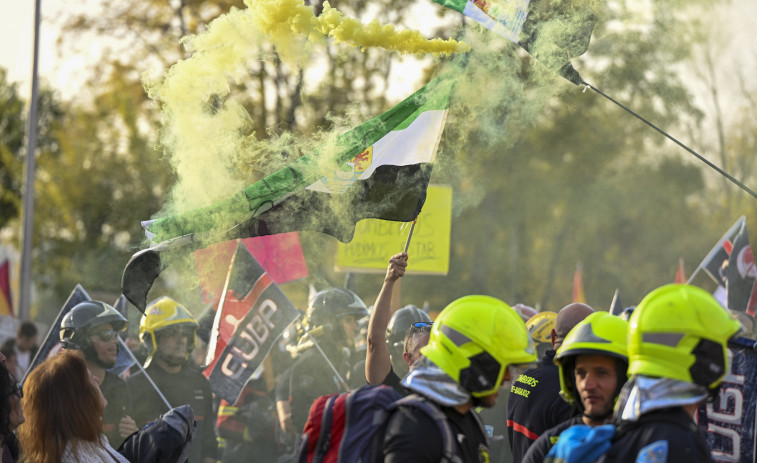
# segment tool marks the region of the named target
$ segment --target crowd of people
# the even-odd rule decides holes
[[[704,290],[690,285],[665,285],[649,293],[634,309],[617,316],[574,302],[555,312],[540,312],[483,295],[467,295],[449,303],[435,318],[413,304],[393,310],[394,290],[408,268],[408,254],[403,252],[390,257],[384,282],[371,308],[349,289],[328,288],[311,296],[299,335],[282,338],[233,403],[217,398],[202,371],[204,355],[191,355],[196,346],[208,338],[208,331],[179,300],[165,295],[149,303],[139,325],[139,346],[133,345],[135,365],[119,374],[113,371],[120,349],[126,349],[127,318],[108,304],[90,300],[76,305],[62,320],[59,333],[62,351],[37,364],[20,384],[34,351],[36,332],[26,323],[0,351],[0,435],[2,463],[17,462],[276,462],[303,461],[301,438],[315,400],[322,395],[352,391],[366,384],[391,388],[403,400],[384,417],[373,461],[398,462],[679,462],[711,462],[710,450],[693,416],[702,403],[716,396],[729,364],[727,341],[740,333],[741,323]]]

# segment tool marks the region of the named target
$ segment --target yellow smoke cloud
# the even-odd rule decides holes
[[[417,31],[409,30],[397,31],[392,24],[382,25],[374,20],[366,26],[351,18],[346,18],[338,11],[330,7],[329,2],[324,2],[324,11],[317,19],[320,31],[334,38],[339,43],[343,42],[364,49],[370,47],[379,47],[394,51],[413,53],[430,53],[435,55],[457,53],[470,51],[470,46],[462,42],[458,42],[452,39],[445,40],[439,39],[426,39]]]
[[[251,119],[241,104],[226,98],[230,93],[230,85],[250,80],[250,69],[262,60],[274,61],[269,57],[260,56],[261,50],[273,44],[279,58],[288,65],[303,68],[309,64],[315,47],[324,47],[329,36],[336,42],[363,49],[377,47],[402,53],[441,55],[469,51],[469,45],[454,40],[426,39],[419,32],[410,30],[398,31],[391,25],[382,25],[375,21],[365,25],[342,14],[325,3],[323,14],[317,17],[301,0],[246,0],[247,9],[235,9],[213,20],[202,34],[183,38],[182,42],[191,56],[174,64],[162,79],[145,77],[144,82],[148,95],[160,104],[163,120],[162,144],[166,149],[179,179],[168,202],[174,205],[168,213],[205,206],[238,191],[250,183],[250,179],[232,180],[228,171],[244,151],[246,158],[256,158],[256,149],[267,149],[244,135]]]

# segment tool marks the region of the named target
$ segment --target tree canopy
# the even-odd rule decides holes
[[[230,181],[249,184],[303,154],[290,140],[321,137],[338,127],[359,123],[388,109],[402,96],[392,97],[402,73],[418,75],[405,85],[409,94],[442,69],[465,62],[464,84],[451,107],[431,181],[454,186],[450,273],[446,276],[411,276],[403,283],[403,302],[440,308],[456,297],[477,292],[554,311],[568,303],[575,264],[582,261],[587,302],[605,310],[617,288],[625,305],[635,304],[650,289],[673,280],[679,256],[684,258],[689,273],[736,218],[745,214],[752,225],[757,203],[637,119],[595,93],[573,85],[548,71],[518,47],[435,4],[436,37],[464,39],[475,50],[463,58],[414,59],[376,48],[361,50],[326,40],[303,69],[283,62],[270,42],[251,48],[246,78],[230,82],[228,95],[203,102],[210,111],[235,102],[248,117],[240,132],[257,159],[244,152],[227,168]],[[242,2],[200,0],[175,3],[132,0],[116,5],[101,1],[93,14],[80,12],[57,19],[62,29],[59,43],[73,50],[88,37],[110,37],[76,98],[65,101],[46,91],[40,121],[33,271],[41,317],[52,318],[75,284],[117,296],[121,273],[131,254],[147,245],[139,222],[161,213],[183,174],[161,136],[164,132],[160,103],[148,98],[142,79],[189,56],[181,46],[183,36],[204,32],[212,19],[234,8],[247,8]],[[586,80],[661,127],[700,148],[707,148],[710,119],[693,97],[690,83],[680,71],[707,37],[698,36],[691,2],[663,2],[643,11],[621,2],[600,6],[589,52],[572,62]],[[0,69],[0,227],[19,230],[25,117],[23,100]],[[752,167],[756,128],[753,105],[745,104],[722,129],[721,162],[747,184],[755,180]],[[332,270],[336,241],[328,236],[304,232],[302,239],[311,277],[285,287],[297,305],[305,303],[307,284],[342,286],[345,276]],[[331,6],[366,23],[373,19],[399,27],[412,22],[416,4],[394,0],[372,0],[360,2],[334,1]],[[178,291],[190,301],[200,299],[192,263],[189,259],[159,282],[154,291]],[[376,275],[359,275],[351,281],[358,293],[369,301],[377,294],[381,279]],[[753,100],[755,91],[744,85],[745,102]],[[318,15],[324,6],[319,1],[311,6]]]

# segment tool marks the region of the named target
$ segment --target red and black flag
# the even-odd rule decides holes
[[[210,380],[214,393],[228,402],[234,403],[251,375],[262,363],[276,340],[299,315],[298,311],[243,244],[239,242],[230,265],[225,294],[219,305],[210,339],[209,354],[214,356],[204,373]]]
[[[724,269],[733,248],[733,242],[739,231],[746,221],[745,217],[741,216],[720,239],[705,257],[689,278],[687,282],[693,281],[698,272],[703,269],[709,275],[712,280],[720,286],[725,287],[725,280]]]
[[[726,281],[727,305],[730,310],[749,313],[748,314],[754,317],[757,306],[757,297],[755,285],[757,278],[757,271],[752,250],[750,244],[746,222],[743,224],[734,241],[727,265],[723,273]]]

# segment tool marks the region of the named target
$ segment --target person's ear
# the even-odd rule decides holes
[[[403,352],[403,358],[405,362],[409,367],[413,365],[412,364],[413,362],[411,353],[407,352]]]

